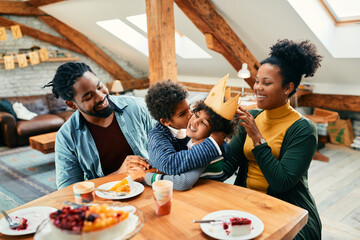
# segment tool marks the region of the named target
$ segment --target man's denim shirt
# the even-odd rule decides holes
[[[75,111],[69,120],[64,123],[56,135],[55,150],[56,182],[58,189],[63,188],[77,182],[102,177],[104,176],[101,166],[99,155],[95,143],[89,130],[86,125],[80,111]],[[135,154],[148,159],[147,142],[147,134],[152,128],[155,122],[151,117],[148,111],[145,103],[143,99],[134,97],[126,96],[114,97],[116,96],[109,96],[110,101],[114,102],[115,108],[115,117],[128,143]],[[112,146],[115,148],[119,146]]]

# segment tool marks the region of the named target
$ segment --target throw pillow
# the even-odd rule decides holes
[[[53,95],[55,94],[50,94],[46,95],[46,98],[49,108],[51,114],[56,114],[54,113],[66,111],[68,106],[66,105],[64,100],[61,97],[57,98]]]
[[[36,113],[39,115],[45,114],[49,114],[50,111],[45,96],[38,97],[34,96],[29,96],[29,101],[25,102],[26,101],[21,101],[25,108],[32,112]]]
[[[4,98],[0,102],[0,111],[6,112],[9,113],[14,116],[15,120],[17,120],[17,118],[16,114],[13,109],[12,104],[11,102]]]
[[[24,107],[22,103],[19,103],[17,102],[13,104],[13,108],[15,112],[18,119],[25,120],[30,120],[37,116],[39,114],[31,112],[25,107]]]

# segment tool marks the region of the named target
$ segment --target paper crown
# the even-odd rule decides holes
[[[226,89],[226,85],[229,75],[228,73],[225,77],[224,77],[215,85],[214,86],[205,100],[204,103],[209,107],[216,113],[228,120],[232,120],[233,119],[235,114],[238,107],[238,102],[240,94],[236,95],[235,97],[231,98],[231,88]]]

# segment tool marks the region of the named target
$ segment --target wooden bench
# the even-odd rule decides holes
[[[54,152],[55,151],[54,149],[55,145],[56,135],[57,132],[50,132],[52,133],[43,134],[35,136],[29,138],[30,146],[34,149],[40,151],[45,154]]]

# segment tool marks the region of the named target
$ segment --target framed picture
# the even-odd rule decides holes
[[[56,58],[57,56],[57,55],[56,51],[47,51],[48,53],[49,58]]]

